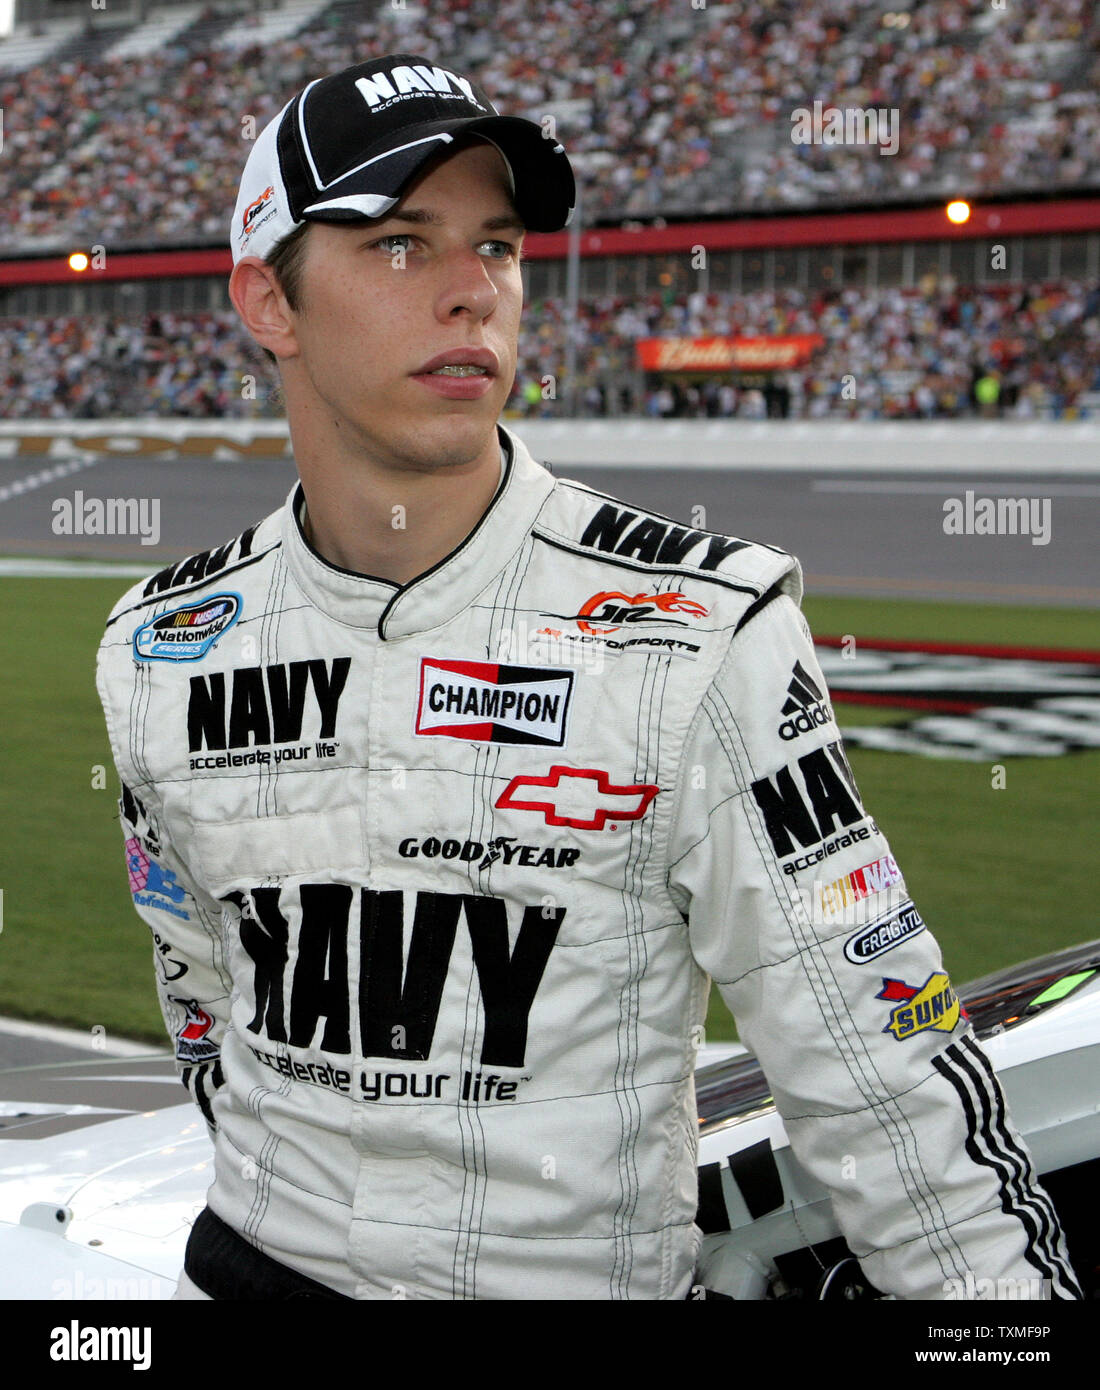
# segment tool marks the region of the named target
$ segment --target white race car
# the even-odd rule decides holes
[[[0,1070],[0,1299],[158,1299],[173,1295],[190,1224],[204,1205],[214,1160],[205,1122],[178,1081],[170,1057],[159,1052],[149,1057],[93,1060]],[[758,1063],[741,1050],[696,1072],[700,1135],[700,1225],[706,1234],[699,1272],[701,1286],[740,1299],[876,1298],[839,1234],[827,1192],[796,1161]],[[1100,942],[1093,942],[992,974],[957,991],[1003,1082],[1013,1114],[1060,1215],[1074,1266],[1087,1298],[1100,1294]]]

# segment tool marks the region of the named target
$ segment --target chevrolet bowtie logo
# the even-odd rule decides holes
[[[496,808],[540,812],[548,825],[567,826],[578,829],[602,830],[611,822],[641,819],[661,788],[651,784],[613,785],[606,770],[580,769],[554,765],[546,776],[518,776],[513,778],[496,802]]]

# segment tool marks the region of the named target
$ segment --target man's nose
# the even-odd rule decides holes
[[[456,248],[441,259],[441,283],[437,308],[441,319],[448,319],[457,313],[466,312],[478,319],[486,318],[496,306],[500,295],[484,258],[471,248]]]

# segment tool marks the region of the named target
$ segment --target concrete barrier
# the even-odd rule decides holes
[[[807,470],[845,473],[866,470],[942,473],[1049,475],[1100,473],[1100,421],[813,421],[673,420],[507,420],[503,422],[521,436],[536,458],[554,466]],[[281,421],[156,420],[64,422],[48,421],[0,421],[0,459],[17,459],[28,464],[92,455],[120,457],[249,458],[261,462],[291,454],[286,424]]]

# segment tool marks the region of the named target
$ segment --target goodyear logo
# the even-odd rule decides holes
[[[959,1021],[961,1007],[946,972],[933,972],[921,987],[913,987],[900,980],[884,978],[882,990],[874,997],[897,1002],[883,1031],[892,1033],[899,1042],[918,1032],[929,1029],[951,1033]]]

